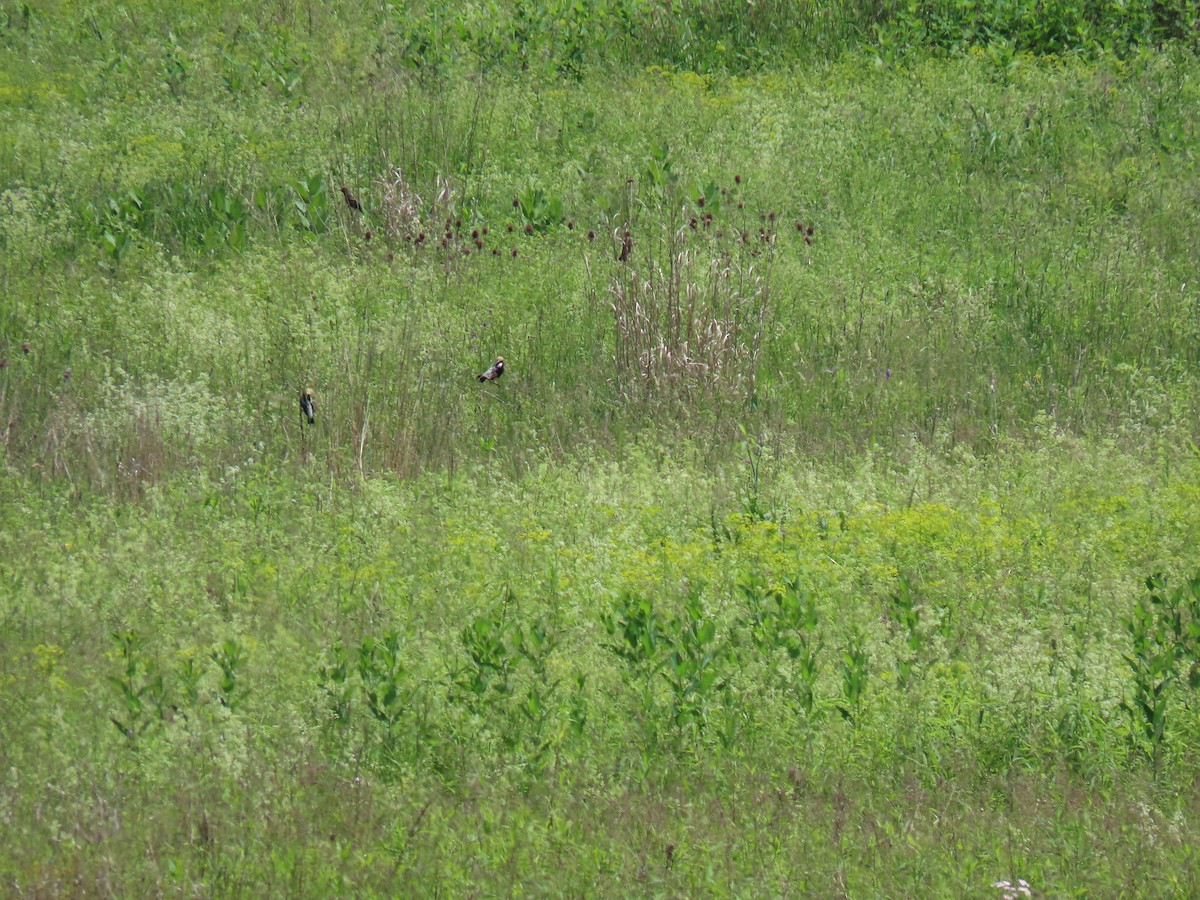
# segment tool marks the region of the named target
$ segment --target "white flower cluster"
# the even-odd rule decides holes
[[[992,886],[1002,892],[1003,900],[1017,900],[1022,897],[1027,898],[1032,898],[1032,892],[1028,882],[1023,879],[1017,879],[1015,884],[1005,880],[994,882]]]

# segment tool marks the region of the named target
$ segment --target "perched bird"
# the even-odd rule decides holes
[[[340,189],[349,208],[357,212],[361,212],[362,208],[360,202],[354,197],[346,186],[341,186]]]
[[[621,250],[618,259],[620,262],[627,262],[631,255],[633,247],[633,241],[630,233],[627,229],[622,236]]]
[[[494,382],[503,374],[505,362],[503,357],[498,357],[495,363],[483,373],[477,376],[478,382]]]
[[[315,403],[312,389],[307,389],[301,394],[300,405],[302,412],[307,418],[308,424],[315,424]]]

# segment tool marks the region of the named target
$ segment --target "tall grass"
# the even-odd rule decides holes
[[[0,879],[9,893],[388,895],[412,893],[973,894],[1195,892],[1197,432],[1196,60],[1175,6],[1055,7],[1040,21],[1024,6],[622,2],[361,6],[0,6],[0,821]],[[502,354],[505,377],[484,385],[473,377]],[[314,424],[298,401],[313,390]]]

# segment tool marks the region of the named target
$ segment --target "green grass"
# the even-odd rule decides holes
[[[699,4],[674,11],[627,0],[607,6],[467,4],[453,23],[429,9],[280,4],[261,14],[197,6],[0,5],[0,816],[0,883],[11,894],[550,894],[1002,896],[994,881],[1027,879],[1036,894],[1180,896],[1196,892],[1200,500],[1196,160],[1200,68],[1174,6],[1051,10],[1043,22],[1015,3],[986,19],[973,7],[869,5]],[[317,425],[300,421],[298,394],[315,389]],[[495,385],[473,379],[500,354],[508,368]],[[342,184],[363,201],[361,217],[342,202]]]

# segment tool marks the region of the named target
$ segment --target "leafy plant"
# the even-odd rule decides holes
[[[920,659],[920,652],[927,638],[920,628],[921,620],[921,608],[913,591],[911,580],[907,574],[901,573],[898,588],[889,598],[889,614],[893,617],[900,627],[904,641],[904,651],[896,659],[898,682],[902,688],[908,687]]]
[[[243,682],[240,671],[245,661],[244,648],[233,638],[224,640],[210,655],[220,670],[217,697],[221,704],[232,713],[236,712],[250,692]]]
[[[412,684],[403,666],[401,639],[395,632],[390,632],[379,638],[365,637],[358,648],[356,667],[370,714],[390,729],[396,726],[407,715],[411,715],[419,688]],[[340,657],[340,650],[335,650],[332,666],[324,671],[337,709],[347,709],[352,689],[347,683],[345,664]]]
[[[112,724],[134,745],[149,731],[158,726],[169,717],[170,704],[163,676],[156,661],[144,653],[145,647],[144,640],[136,629],[113,633],[112,638],[117,645],[123,670],[119,676],[109,676],[108,682],[116,690],[122,706],[122,713],[109,717]]]
[[[841,651],[842,702],[836,705],[839,713],[852,724],[857,725],[860,705],[867,686],[869,674],[868,666],[869,660],[861,636],[857,633],[852,633],[845,647]]]
[[[1161,770],[1162,755],[1167,735],[1167,713],[1181,676],[1180,667],[1188,668],[1183,676],[1193,690],[1200,685],[1200,592],[1200,573],[1169,592],[1165,576],[1157,574],[1146,579],[1144,593],[1139,596],[1132,614],[1125,622],[1132,646],[1125,659],[1133,674],[1133,698],[1124,700],[1123,707],[1140,728],[1157,778]]]
[[[743,571],[738,578],[738,588],[750,609],[750,635],[755,646],[773,666],[773,671],[782,689],[794,697],[799,707],[809,719],[813,719],[816,702],[815,690],[819,673],[819,658],[824,645],[818,629],[819,616],[815,597],[802,588],[799,575],[787,580],[777,587],[769,587],[762,575]],[[785,660],[776,665],[775,658],[781,652]]]
[[[290,186],[293,193],[292,205],[297,217],[300,228],[313,234],[323,234],[327,229],[331,214],[327,181],[323,175],[318,174],[293,182]]]
[[[534,231],[543,232],[562,223],[564,219],[562,200],[558,197],[549,195],[546,191],[538,187],[530,186],[516,195],[517,206],[522,219]]]

